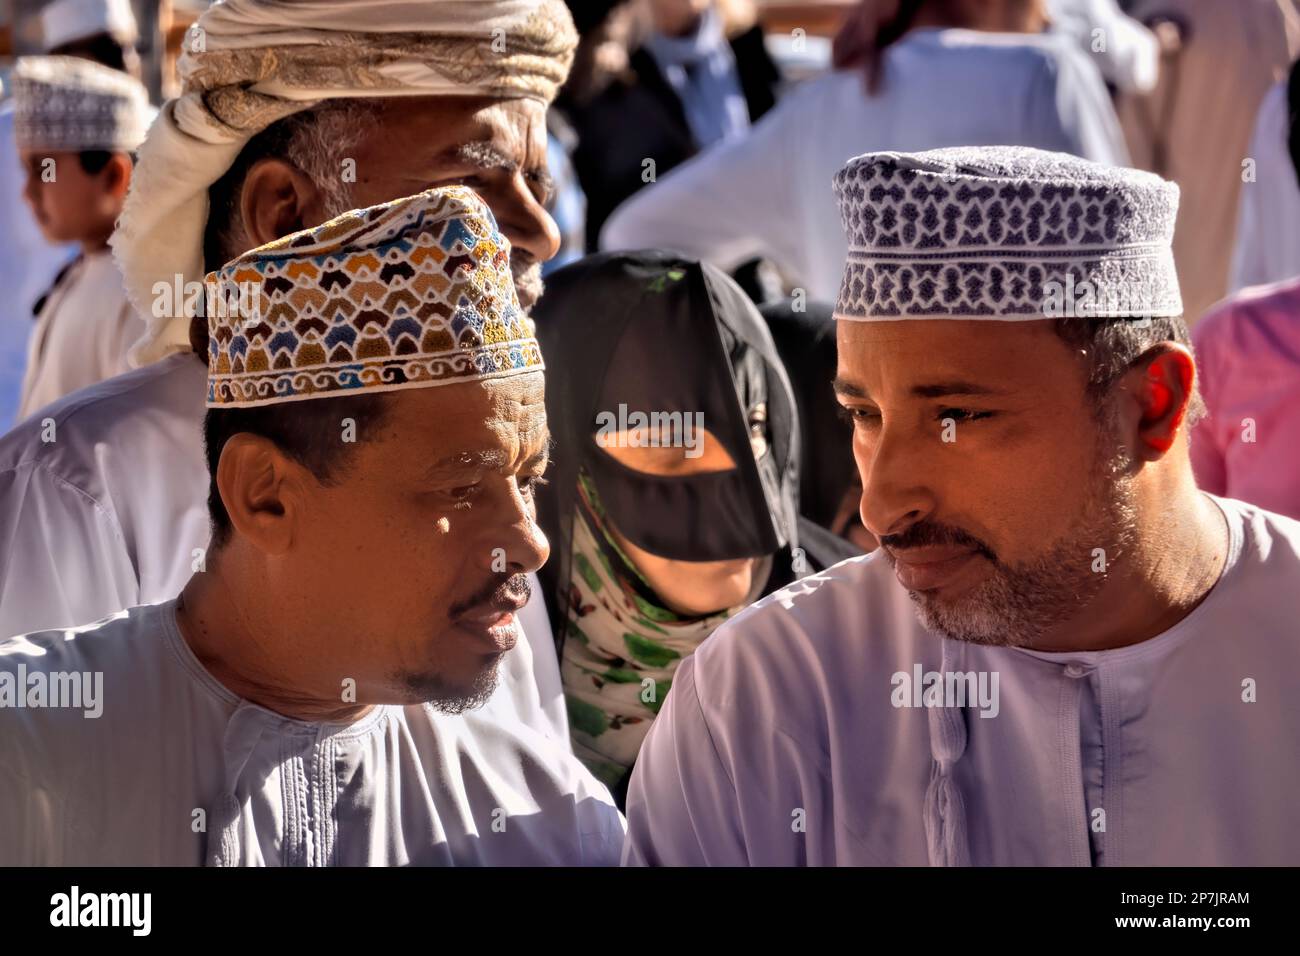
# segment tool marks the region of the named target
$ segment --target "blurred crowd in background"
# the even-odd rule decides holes
[[[568,4],[579,38],[568,80],[522,96],[546,104],[547,175],[526,171],[535,194],[463,178],[493,211],[512,247],[522,307],[534,314],[544,355],[557,491],[542,496],[540,523],[556,545],[540,574],[549,606],[524,634],[549,651],[554,642],[575,750],[621,803],[646,730],[663,699],[638,697],[644,679],[666,694],[677,664],[729,616],[802,576],[878,545],[860,514],[864,492],[830,381],[836,376],[834,306],[848,252],[831,177],[853,156],[1011,145],[1068,154],[1173,180],[1181,192],[1172,247],[1207,415],[1192,431],[1191,453],[1201,489],[1300,518],[1300,6],[1298,0],[601,0]],[[328,214],[393,198],[334,187],[336,139],[368,145],[445,127],[409,109],[410,127],[356,103],[374,91],[275,102],[227,139],[196,135],[245,109],[248,78],[226,79],[228,101],[174,116],[181,81],[194,82],[205,40],[195,22],[208,6],[193,0],[8,0],[0,3],[0,638],[38,627],[73,626],[122,608],[174,599],[208,543],[210,480],[224,442],[199,382],[219,349],[185,323],[166,327],[133,307],[119,267],[164,252],[185,216],[198,264],[215,270],[265,225],[270,239],[290,231],[269,212],[266,223],[241,222],[240,196],[275,192],[246,181],[253,165],[266,158],[311,178]],[[731,459],[685,474],[710,506],[654,520],[637,484],[654,470],[593,453],[590,409],[628,407],[707,410]],[[32,426],[51,405],[116,376],[139,375],[76,402],[64,401],[48,420],[66,429],[39,461]],[[165,198],[157,210],[137,199],[136,236],[111,248],[135,176]],[[516,174],[526,165],[465,140],[447,152],[477,169]],[[321,57],[358,28],[294,23]],[[648,304],[640,299],[645,275],[691,276],[681,288]],[[606,617],[599,591],[624,595],[640,630]],[[429,185],[390,159],[385,185]],[[705,581],[698,567],[741,566]],[[311,443],[286,425],[276,441]],[[604,379],[579,380],[576,369],[604,369]]]
[[[874,149],[918,150],[948,145],[1008,143],[1060,150],[1107,163],[1145,168],[1177,182],[1182,192],[1175,251],[1188,324],[1196,328],[1228,294],[1300,275],[1300,198],[1292,152],[1300,137],[1292,128],[1300,84],[1291,66],[1300,44],[1300,14],[1292,0],[860,0],[779,3],[760,0],[591,0],[569,4],[582,39],[571,74],[548,115],[553,196],[548,206],[561,230],[562,251],[544,266],[549,272],[595,249],[669,248],[729,271],[758,303],[830,303],[839,282],[844,242],[826,183],[846,158]],[[60,220],[57,187],[33,203],[13,140],[12,79],[0,111],[0,422],[6,426],[67,392],[127,369],[130,342],[140,329],[115,288],[106,235],[129,185],[129,171],[102,158]],[[0,5],[0,83],[23,53],[71,54],[139,78],[155,106],[178,91],[177,61],[203,4],[195,0],[9,1]],[[1242,493],[1250,486],[1231,487],[1229,449],[1202,440],[1197,465],[1210,490]],[[52,323],[61,283],[66,313],[88,298],[121,308],[117,321]],[[1219,375],[1231,398],[1233,357],[1203,356],[1211,396]],[[1232,337],[1229,316],[1198,334],[1217,343]],[[1294,513],[1298,506],[1268,486],[1263,504]],[[838,495],[824,488],[816,511],[838,513]],[[86,335],[93,349],[58,347]],[[1266,311],[1277,303],[1252,301],[1237,307]],[[808,356],[786,356],[797,368]]]

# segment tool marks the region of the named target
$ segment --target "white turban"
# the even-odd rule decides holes
[[[250,138],[276,121],[331,98],[415,96],[482,96],[550,101],[566,77],[578,38],[563,0],[224,0],[207,9],[187,35],[180,63],[182,95],[164,105],[142,148],[132,186],[111,244],[133,303],[150,328],[131,353],[137,365],[189,347],[187,316],[154,315],[154,286],[203,281],[203,240],[208,212],[208,189],[230,168]]]

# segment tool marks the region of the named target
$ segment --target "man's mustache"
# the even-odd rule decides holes
[[[997,557],[992,548],[976,537],[956,527],[929,521],[915,523],[903,532],[896,534],[879,536],[879,544],[889,552],[899,551],[928,546],[950,546],[968,548],[997,564]]]
[[[482,588],[469,598],[453,604],[449,610],[449,617],[455,619],[469,611],[486,605],[503,604],[525,605],[531,597],[532,590],[526,574],[520,573],[512,575],[499,575],[494,577]]]

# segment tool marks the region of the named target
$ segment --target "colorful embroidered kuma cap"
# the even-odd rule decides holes
[[[144,140],[152,116],[145,87],[129,75],[88,60],[66,56],[28,56],[19,58],[11,77],[14,97],[14,137],[19,150],[66,152],[101,150],[112,152],[134,152]]]
[[[1065,154],[1020,147],[991,146],[940,149],[910,154],[880,151],[853,158],[833,179],[848,244],[847,261],[835,313],[837,319],[868,321],[925,318],[1021,320],[1070,317],[1156,317],[1183,314],[1171,245],[1179,195],[1177,186],[1147,172],[1107,166]]]
[[[314,398],[432,386],[508,376],[544,368],[532,321],[519,308],[509,262],[510,247],[486,205],[469,189],[454,185],[344,214],[317,227],[295,233],[245,253],[206,278],[209,339],[208,407],[248,407]]]

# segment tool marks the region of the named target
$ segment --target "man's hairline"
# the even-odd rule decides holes
[[[372,399],[376,401],[377,412],[372,424],[382,426],[390,421],[394,403],[403,394],[438,389],[446,396],[448,389],[466,386],[477,386],[484,391],[503,381],[520,380],[534,375],[541,376],[544,383],[544,370],[530,368],[519,375],[445,382],[407,388],[378,391],[368,391],[363,388],[354,393],[328,393],[304,401],[282,404],[305,410],[309,408],[314,411],[313,402],[335,399]],[[544,453],[554,445],[554,438],[545,415],[545,400],[527,403],[513,400],[520,407],[534,406],[538,408],[542,417],[539,424],[541,434],[540,453]],[[247,406],[217,406],[208,408],[206,412],[239,412],[249,410]],[[228,436],[227,443],[239,434],[250,434],[269,441],[278,448],[280,447],[273,439],[255,432],[235,431]],[[502,416],[489,413],[482,418],[482,422],[507,421]],[[365,444],[375,440],[373,435],[351,444]],[[535,427],[525,429],[521,426],[520,431],[534,432],[540,430]],[[535,459],[538,454],[530,454],[525,462]]]

